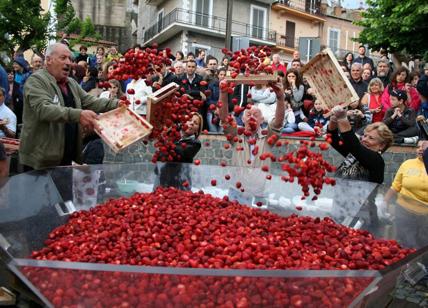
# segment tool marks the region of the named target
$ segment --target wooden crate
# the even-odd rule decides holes
[[[163,107],[163,103],[167,101],[177,90],[179,88],[178,84],[173,82],[161,88],[148,97],[147,102],[147,119],[153,126],[158,127],[164,127],[165,121],[171,117],[169,109]]]
[[[0,142],[3,143],[4,146],[7,153],[13,153],[18,151],[20,146],[20,140],[18,139],[3,137],[4,138],[0,138]]]
[[[277,75],[275,74],[273,75],[248,75],[250,76],[240,75],[236,76],[236,78],[233,78],[230,76],[225,77],[225,80],[229,82],[233,82],[236,84],[249,84],[251,85],[266,84],[270,82],[276,82],[277,80]]]
[[[119,152],[150,134],[152,130],[152,125],[136,113],[130,109],[125,107],[120,107],[100,115],[98,121],[98,128],[95,128],[96,133],[104,140],[115,153]]]
[[[316,97],[323,105],[325,109],[329,110],[337,105],[347,106],[352,102],[360,100],[356,92],[352,86],[349,80],[344,73],[337,60],[331,50],[327,48],[313,58],[302,68],[301,73],[307,80],[311,88],[314,89]]]

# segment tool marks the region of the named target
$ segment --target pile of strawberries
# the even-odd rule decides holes
[[[131,197],[111,200],[90,210],[73,213],[67,223],[52,231],[45,243],[46,247],[31,254],[34,259],[74,261],[101,263],[202,268],[267,269],[381,269],[403,258],[414,250],[401,248],[395,241],[377,240],[367,231],[351,229],[338,224],[328,218],[321,219],[294,215],[287,217],[282,217],[269,212],[251,208],[229,201],[227,197],[221,199],[213,197],[209,194],[186,192],[171,188],[158,188],[155,192],[138,194]]]
[[[284,269],[307,270],[351,270],[364,269],[381,270],[407,256],[416,250],[403,248],[394,240],[375,239],[368,231],[356,230],[338,224],[328,218],[324,219],[293,215],[284,217],[265,211],[248,207],[229,201],[227,197],[216,198],[202,192],[196,193],[169,188],[158,188],[155,192],[136,194],[131,197],[111,200],[90,210],[73,213],[68,222],[52,231],[45,243],[46,247],[32,253],[31,257],[38,260],[55,260],[81,262],[210,269],[251,269],[276,270]],[[110,288],[122,288],[120,283],[110,284],[123,276],[123,289],[125,293],[136,286],[135,279],[145,285],[131,292],[136,301],[144,299],[153,305],[171,301],[177,304],[215,303],[231,307],[230,302],[238,306],[241,298],[245,298],[245,307],[258,304],[283,305],[292,303],[296,306],[314,303],[335,306],[350,302],[354,297],[357,289],[364,288],[369,282],[359,285],[357,280],[348,279],[339,283],[340,279],[292,279],[241,277],[199,277],[150,275],[123,273],[110,277],[111,273],[78,273],[84,281],[79,282],[85,292],[103,292],[107,294],[119,294],[105,291]],[[37,270],[30,270],[27,274],[53,293],[49,296],[62,305],[64,297],[52,291],[53,285],[39,276]],[[62,283],[54,284],[56,290],[66,282],[61,274]],[[264,292],[271,292],[269,298],[265,298]],[[107,284],[108,288],[99,288],[100,284]],[[157,296],[169,291],[165,298]],[[254,291],[252,285],[258,286],[258,292]],[[226,284],[231,286],[227,290],[222,288]],[[206,298],[202,301],[202,292]]]

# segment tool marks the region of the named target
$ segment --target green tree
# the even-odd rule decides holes
[[[358,41],[362,43],[367,44],[374,50],[385,49],[393,53],[399,53],[411,55],[428,55],[428,40],[425,35],[428,31],[428,0],[367,0],[368,9],[362,13],[362,20],[355,23],[365,28],[360,34]]]
[[[94,38],[98,40],[101,38],[100,34],[95,31],[95,28],[89,16],[86,17],[83,21],[77,17],[74,9],[70,0],[56,0],[54,9],[57,17],[57,24],[56,28],[57,32],[62,32],[68,34],[77,34],[79,35],[77,39],[70,39],[71,46],[72,45],[79,43],[85,38]]]
[[[30,48],[35,48],[40,49],[44,47],[48,41],[49,35],[48,27],[50,18],[50,13],[43,13],[40,2],[40,0],[0,0],[0,51],[5,51],[12,56],[16,48],[19,51],[24,51]]]

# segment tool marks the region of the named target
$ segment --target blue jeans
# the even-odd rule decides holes
[[[296,123],[287,123],[281,131],[283,133],[292,133],[296,131],[297,131],[297,127],[298,127]]]

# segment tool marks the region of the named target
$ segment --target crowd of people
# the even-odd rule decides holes
[[[144,78],[136,80],[119,81],[111,78],[111,74],[117,66],[121,55],[114,46],[107,50],[100,46],[94,55],[89,55],[87,47],[81,46],[75,56],[71,68],[70,76],[78,82],[83,90],[92,95],[105,98],[118,98],[125,94],[133,101],[139,101],[139,106],[132,104],[138,113],[145,115],[147,98],[157,89],[171,82],[175,82],[184,87],[187,94],[193,98],[205,101],[200,111],[204,121],[204,129],[216,134],[222,131],[217,105],[219,93],[218,88],[219,82],[234,69],[229,67],[230,59],[226,56],[221,59],[206,54],[204,50],[197,50],[196,54],[189,52],[186,56],[179,50],[171,59],[171,65],[160,67]],[[366,47],[360,46],[358,57],[349,52],[340,63],[352,86],[361,100],[348,107],[347,115],[355,132],[361,135],[365,127],[372,123],[383,122],[394,132],[394,143],[416,143],[418,139],[417,116],[428,117],[426,79],[428,75],[428,65],[423,72],[415,71],[411,72],[404,66],[393,69],[389,60],[383,58],[376,63],[366,55]],[[302,65],[299,54],[296,50],[290,63],[283,63],[278,54],[272,55],[271,59],[266,60],[282,79],[287,100],[286,113],[282,130],[282,134],[294,134],[298,132],[306,132],[310,134],[326,134],[329,118],[325,116],[324,106],[317,104],[311,88],[300,72]],[[11,132],[18,133],[22,123],[23,101],[23,87],[30,74],[44,66],[43,55],[34,54],[30,66],[20,54],[16,56],[11,67],[6,68],[7,80],[1,82],[5,93],[4,106],[0,112],[0,118],[5,117],[11,118],[9,128]],[[269,86],[244,86],[237,86],[229,101],[229,112],[233,109],[232,100],[237,100],[242,108],[251,103],[259,107],[262,111],[264,126],[272,119],[277,101],[275,94]],[[399,105],[395,99],[397,95],[403,103]],[[132,96],[127,93],[129,89],[134,89]],[[138,45],[133,48],[137,50],[142,48]],[[206,86],[201,85],[201,81],[206,81]],[[18,127],[13,128],[15,121]],[[238,124],[243,121],[239,117]],[[206,90],[211,94],[207,97]]]
[[[125,94],[138,114],[145,115],[147,98],[156,90],[175,81],[189,97],[203,101],[199,114],[197,131],[204,129],[212,133],[226,133],[231,129],[224,126],[225,116],[233,115],[234,106],[246,107],[249,103],[255,107],[233,117],[237,125],[246,126],[249,118],[255,118],[260,128],[274,129],[275,134],[291,135],[320,136],[328,133],[332,135],[337,149],[346,158],[338,170],[345,176],[381,183],[383,179],[383,165],[377,162],[381,154],[392,143],[417,143],[418,139],[427,139],[425,130],[417,125],[419,120],[428,118],[428,66],[423,72],[415,71],[411,72],[404,66],[393,69],[388,59],[383,58],[376,63],[366,55],[366,47],[360,46],[358,56],[348,53],[340,63],[344,72],[360,99],[344,108],[326,112],[322,103],[318,100],[301,71],[303,64],[296,50],[290,63],[283,63],[277,53],[263,60],[263,64],[269,64],[277,74],[282,94],[278,92],[278,85],[271,84],[259,85],[238,84],[226,97],[219,86],[234,68],[229,65],[230,59],[226,56],[219,59],[200,50],[186,55],[180,51],[170,56],[170,65],[158,65],[143,78],[121,81],[114,79],[114,72],[122,56],[114,46],[107,50],[100,46],[94,55],[89,55],[86,47],[82,46],[72,55],[69,46],[57,42],[42,55],[34,54],[29,64],[22,55],[16,55],[11,67],[0,67],[0,120],[8,119],[0,125],[0,137],[20,137],[23,143],[20,153],[21,161],[28,170],[63,164],[69,164],[73,161],[84,161],[83,149],[87,149],[94,138],[81,139],[86,130],[91,131],[97,112],[114,108]],[[55,102],[68,107],[60,113],[43,103],[47,92]],[[349,144],[345,153],[337,147],[338,139]],[[38,140],[45,145],[45,150],[34,151],[34,143]],[[45,122],[64,123],[54,129]],[[55,146],[39,139],[55,140]],[[142,46],[136,45],[134,51],[141,50]],[[75,113],[73,108],[85,109]],[[186,159],[191,161],[196,153]],[[103,150],[97,149],[101,156]],[[100,142],[97,148],[103,148]],[[39,115],[36,120],[34,113]]]

